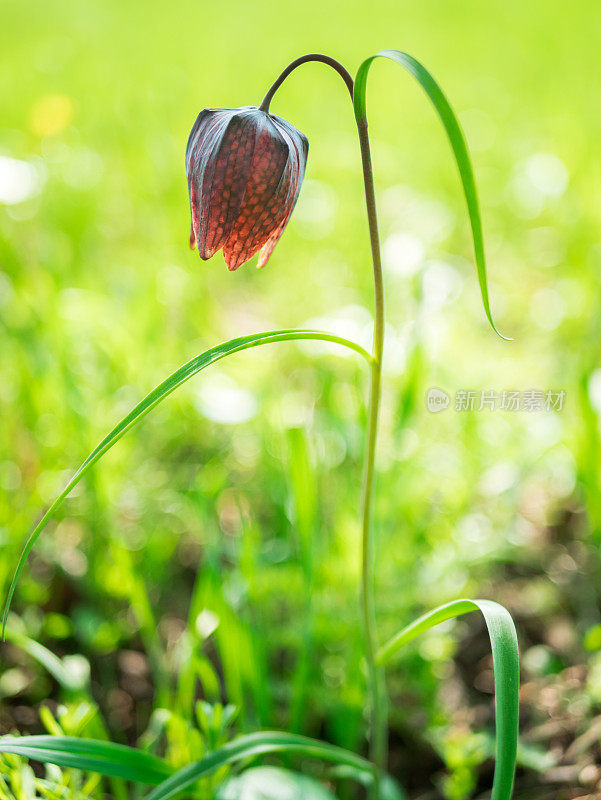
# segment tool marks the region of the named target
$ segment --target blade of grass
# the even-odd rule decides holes
[[[291,732],[302,732],[308,706],[307,695],[312,666],[314,661],[313,605],[314,588],[313,584],[314,556],[313,552],[316,540],[316,512],[317,502],[315,486],[316,482],[305,430],[297,427],[288,430],[288,471],[294,510],[293,525],[298,536],[301,560],[304,576],[303,586],[304,598],[303,618],[299,623],[302,639],[302,645],[298,654],[292,681],[292,698],[290,704],[290,723],[287,727]]]
[[[297,735],[281,732],[260,732],[241,737],[210,753],[200,760],[178,771],[148,794],[145,800],[165,800],[190,787],[200,778],[213,772],[222,766],[255,756],[276,753],[297,753],[308,757],[353,767],[363,772],[373,773],[373,766],[366,760],[349,751],[320,741]]]
[[[89,690],[88,679],[86,675],[72,669],[61,659],[40,643],[21,633],[7,628],[6,633],[6,639],[35,659],[57,682],[67,693],[79,698],[84,698],[93,708],[95,712],[94,722],[100,734],[108,741],[108,735],[104,721]],[[112,775],[111,784],[113,794],[117,800],[126,800],[127,796],[126,787],[122,780]],[[46,705],[40,709],[40,718],[46,711],[52,721],[55,721]]]
[[[486,266],[481,217],[477,192],[471,160],[463,131],[452,108],[437,82],[421,63],[411,56],[398,50],[383,50],[363,62],[359,68],[355,81],[353,101],[357,120],[366,120],[366,86],[369,69],[374,60],[379,57],[388,58],[405,68],[420,84],[432,102],[443,124],[451,144],[461,179],[471,225],[479,284],[486,316],[492,328],[501,338],[511,340],[499,333],[492,318],[487,287]]]
[[[496,706],[496,761],[491,800],[511,800],[517,753],[519,713],[519,656],[517,636],[514,623],[508,611],[493,601],[460,599],[437,608],[420,617],[402,630],[386,644],[381,647],[377,657],[378,663],[385,664],[406,644],[427,630],[438,624],[476,610],[480,611],[484,617],[491,642],[493,659]]]
[[[2,637],[4,638],[8,613],[17,583],[28,556],[35,543],[45,526],[68,495],[91,466],[103,456],[122,436],[166,397],[190,378],[208,366],[234,353],[265,344],[293,340],[324,340],[346,347],[363,356],[370,363],[373,357],[359,345],[347,339],[324,332],[307,330],[282,330],[257,333],[233,339],[207,350],[178,369],[151,392],[125,416],[88,456],[36,525],[29,537],[22,552],[9,589],[5,606],[2,628]]]
[[[34,659],[68,692],[90,696],[86,689],[86,683],[79,675],[75,675],[65,665],[63,661],[43,645],[20,633],[7,628],[6,633],[6,639],[21,649]]]
[[[68,737],[40,735],[41,736],[7,737],[0,739],[0,753],[11,753],[27,758],[64,767],[96,772],[106,776],[113,776],[140,783],[152,785],[158,784],[165,780],[173,771],[169,765],[150,753],[114,743]]]

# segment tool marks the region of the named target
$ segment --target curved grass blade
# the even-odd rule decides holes
[[[471,225],[479,284],[486,316],[493,330],[503,339],[512,340],[500,333],[493,322],[488,293],[486,273],[486,266],[481,217],[474,174],[465,137],[456,115],[438,84],[421,63],[411,56],[403,52],[395,50],[383,50],[363,62],[359,68],[355,81],[353,101],[357,121],[366,121],[366,86],[369,69],[373,61],[379,57],[391,59],[406,69],[420,84],[432,102],[444,126],[452,147],[459,170]]]
[[[38,662],[67,692],[76,693],[85,691],[86,686],[81,677],[73,674],[65,665],[63,661],[43,645],[23,634],[7,629],[5,638],[21,649]]]
[[[493,601],[461,599],[442,606],[420,617],[401,631],[378,651],[377,662],[384,665],[396,654],[401,647],[435,625],[476,610],[483,614],[491,642],[493,659],[496,707],[496,760],[491,800],[511,800],[517,753],[519,713],[519,657],[517,636],[514,623],[508,611]]]
[[[135,782],[150,785],[161,784],[174,770],[165,762],[150,753],[114,743],[69,737],[41,735],[39,736],[10,737],[0,738],[0,753],[10,753],[45,763],[51,763],[58,766],[96,772],[106,776],[116,777]]]
[[[308,330],[294,330],[290,329],[257,333],[233,339],[207,350],[182,366],[152,391],[125,416],[88,456],[36,525],[29,537],[24,547],[8,592],[2,624],[2,638],[4,638],[8,613],[17,583],[28,556],[42,530],[68,495],[91,466],[97,461],[131,428],[153,408],[191,377],[210,365],[231,354],[265,344],[293,340],[319,340],[328,341],[348,348],[361,355],[370,363],[374,359],[366,350],[356,343],[341,337],[324,332]]]
[[[190,787],[199,779],[213,772],[221,767],[250,757],[281,752],[290,753],[298,753],[304,756],[353,767],[362,772],[373,774],[374,769],[370,762],[351,752],[329,744],[303,736],[281,732],[260,732],[241,737],[210,753],[200,760],[178,771],[148,794],[145,800],[165,800]]]

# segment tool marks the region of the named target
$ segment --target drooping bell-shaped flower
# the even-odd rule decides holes
[[[293,211],[303,179],[308,151],[308,142],[305,136],[285,120],[254,107],[244,107],[236,109],[204,109],[197,118],[187,143],[186,162],[192,221],[189,246],[197,245],[200,257],[205,261],[222,248],[228,270],[235,270],[259,251],[258,268],[266,264]]]

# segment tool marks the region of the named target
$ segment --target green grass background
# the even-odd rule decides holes
[[[420,59],[439,80],[466,128],[482,204],[492,307],[498,326],[516,341],[503,342],[488,329],[478,294],[465,205],[444,131],[421,90],[393,64],[378,63],[370,76],[368,103],[386,273],[388,339],[375,514],[378,537],[378,609],[383,638],[429,607],[463,596],[484,596],[507,604],[518,620],[526,649],[543,648],[534,673],[558,671],[576,662],[598,664],[599,464],[601,252],[601,6],[593,0],[571,2],[316,2],[28,2],[4,1],[0,10],[0,156],[31,163],[40,192],[22,203],[0,205],[0,585],[6,586],[31,523],[95,444],[135,402],[181,363],[221,340],[261,329],[307,325],[344,330],[368,343],[372,299],[369,247],[353,109],[340,78],[320,63],[302,66],[279,91],[271,109],[301,129],[311,141],[306,181],[293,219],[266,269],[228,273],[220,254],[205,264],[186,246],[190,226],[183,154],[189,129],[201,108],[257,104],[285,64],[304,52],[327,52],[354,72],[362,60],[381,48],[401,48]],[[167,671],[176,674],[187,659],[177,647],[193,597],[201,631],[216,626],[204,650],[221,665],[223,694],[243,708],[241,727],[285,726],[362,749],[364,690],[356,589],[359,571],[359,500],[367,375],[358,358],[291,342],[237,355],[181,388],[97,466],[43,535],[17,593],[15,608],[26,631],[60,653],[83,653],[92,663],[93,686],[107,709],[113,737],[134,739],[145,728],[152,700],[143,695],[122,713],[110,690],[120,681],[116,652],[140,649],[156,635],[170,653]],[[432,748],[454,768],[437,731],[462,735],[448,688],[458,676],[449,661],[468,622],[425,638],[391,673],[393,751],[400,771],[404,752]],[[564,390],[562,413],[427,412],[424,395],[430,386],[457,390]],[[5,729],[15,724],[8,707],[31,707],[56,693],[47,680],[21,666],[28,681],[18,692],[0,679]],[[565,623],[567,640],[550,639],[545,631]],[[22,711],[20,728],[35,729],[35,720]],[[473,787],[459,781],[454,796],[463,798]],[[236,422],[223,423],[224,403]]]

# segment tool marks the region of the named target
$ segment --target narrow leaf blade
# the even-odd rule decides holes
[[[483,614],[491,641],[493,660],[496,706],[496,762],[491,800],[511,800],[517,755],[519,712],[519,655],[517,635],[512,618],[506,609],[493,601],[460,599],[437,608],[425,614],[403,629],[379,650],[377,659],[380,664],[388,663],[402,646],[408,643],[425,631],[443,622],[476,610]]]
[[[73,676],[66,667],[62,660],[40,643],[20,633],[7,629],[6,634],[7,640],[11,642],[36,660],[66,691],[74,693],[80,692],[85,689],[85,685],[82,680]]]
[[[117,777],[134,782],[152,785],[158,784],[171,774],[173,770],[167,763],[149,753],[115,743],[69,737],[40,735],[42,736],[5,737],[0,739],[0,753],[10,753],[46,763],[51,763],[58,766],[96,772],[106,776]]]
[[[200,778],[214,772],[222,766],[255,756],[276,753],[297,753],[308,757],[353,767],[359,771],[373,773],[373,766],[366,760],[349,751],[323,742],[298,735],[281,732],[262,732],[241,737],[208,754],[201,760],[182,769],[166,780],[147,795],[146,800],[165,800],[190,787]]]
[[[450,104],[439,85],[425,67],[412,56],[397,50],[383,50],[363,62],[359,68],[355,82],[354,99],[355,114],[358,121],[366,119],[366,86],[369,69],[374,60],[379,57],[388,58],[406,69],[420,84],[433,104],[443,124],[451,145],[459,171],[466,200],[472,233],[478,278],[483,304],[488,321],[495,332],[503,339],[512,340],[499,332],[493,320],[489,301],[486,272],[486,265],[481,217],[476,185],[470,157],[464,134],[459,122]]]
[[[206,351],[182,366],[152,391],[124,417],[88,456],[33,529],[25,545],[16,568],[8,593],[5,606],[2,630],[2,637],[4,639],[8,614],[16,586],[28,556],[41,532],[69,494],[91,466],[95,463],[141,419],[165,398],[193,376],[210,365],[234,353],[269,343],[296,340],[322,340],[341,345],[363,356],[369,363],[374,359],[366,350],[356,343],[342,337],[319,331],[289,329],[277,331],[261,332],[230,340]]]

